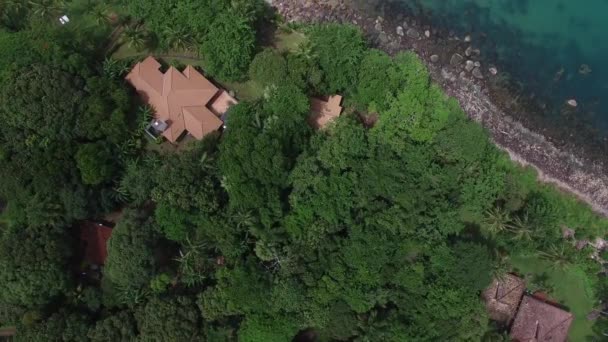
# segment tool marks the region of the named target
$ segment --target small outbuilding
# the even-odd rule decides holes
[[[506,274],[500,278],[494,279],[489,287],[483,292],[482,297],[486,304],[487,310],[491,319],[508,325],[515,316],[521,299],[525,291],[526,285],[523,279],[512,274]]]
[[[309,123],[314,129],[319,129],[324,127],[340,115],[343,109],[341,106],[342,96],[334,95],[327,98],[311,98],[310,102],[311,108],[309,119]]]

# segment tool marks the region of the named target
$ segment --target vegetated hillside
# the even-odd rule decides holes
[[[19,11],[24,15],[3,20],[0,35],[0,196],[8,202],[0,238],[0,325],[16,325],[19,340],[104,341],[157,340],[161,341],[230,340],[253,341],[325,340],[420,341],[499,339],[478,296],[494,276],[513,270],[508,255],[538,258],[585,279],[593,305],[600,299],[607,282],[596,275],[599,265],[562,238],[562,227],[575,228],[578,237],[601,235],[608,224],[578,202],[536,182],[534,174],[515,166],[490,143],[482,127],[467,120],[456,102],[445,97],[416,56],[406,52],[392,58],[368,47],[359,30],[352,26],[324,25],[297,28],[308,38],[291,52],[255,46],[256,29],[267,12],[261,4],[245,1],[122,1],[107,7],[70,3],[92,27],[50,25],[38,3],[18,8],[3,4],[2,12]],[[141,51],[201,51],[207,73],[221,81],[250,81],[265,89],[263,99],[241,102],[231,110],[226,129],[177,153],[157,154],[140,129],[147,117],[137,110],[137,96],[122,82],[125,61],[103,60],[99,47],[108,43],[99,32],[110,33],[109,24],[125,31],[119,42]],[[78,276],[77,242],[79,220],[99,217],[122,207],[123,215],[111,236],[101,282]],[[307,124],[310,95],[344,94],[347,111],[326,129],[315,131]],[[539,287],[551,293],[551,284]]]

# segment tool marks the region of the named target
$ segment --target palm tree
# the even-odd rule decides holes
[[[253,220],[253,216],[250,211],[237,211],[233,216],[234,221],[236,221],[236,227],[240,229],[245,227],[246,228],[253,226],[254,222]]]
[[[296,54],[306,59],[307,60],[315,60],[317,57],[316,53],[315,53],[313,44],[309,40],[305,40],[305,41],[299,44],[297,49]]]
[[[484,218],[482,222],[482,233],[487,233],[488,236],[494,237],[499,234],[509,229],[509,225],[511,221],[509,213],[503,209],[499,207],[495,207],[486,211]]]
[[[527,213],[523,217],[517,216],[509,225],[508,230],[512,232],[514,240],[523,241],[529,241],[532,239],[533,231],[528,218]]]
[[[110,57],[106,57],[103,62],[102,67],[103,72],[106,77],[114,79],[120,78],[123,74],[127,72],[129,69],[128,65],[124,61],[120,61]]]
[[[553,245],[549,247],[547,251],[540,251],[539,254],[540,257],[550,262],[551,262],[552,266],[558,269],[564,269],[572,264],[572,256],[566,249],[564,244],[560,244],[559,246]]]
[[[499,279],[503,279],[506,274],[511,270],[511,265],[509,255],[506,253],[502,253],[501,251],[495,250],[494,254],[494,258],[495,262],[493,266],[492,274],[494,278]]]
[[[39,17],[44,18],[50,18],[58,15],[65,9],[65,5],[63,0],[30,0],[29,3],[31,7],[33,14]]]
[[[191,32],[184,27],[174,28],[176,27],[167,27],[164,32],[166,36],[167,42],[170,47],[176,50],[188,50],[193,47],[195,41],[194,37]]]
[[[206,272],[204,272],[208,267],[210,262],[205,252],[207,245],[204,243],[194,242],[187,237],[183,244],[183,248],[186,252],[185,253],[180,249],[179,254],[181,255],[175,259],[179,264],[180,274],[180,278],[183,283],[190,287],[195,286],[203,282],[206,278]]]
[[[110,22],[110,17],[109,15],[107,6],[103,4],[99,4],[101,5],[95,6],[93,10],[92,8],[91,14],[96,25],[100,26],[104,26]]]
[[[145,30],[142,26],[137,24],[132,25],[128,26],[124,29],[123,34],[123,40],[128,46],[139,50],[143,48],[147,44],[148,40]]]
[[[0,5],[0,12],[5,19],[10,19],[11,16],[26,16],[27,7],[26,5],[27,3],[21,0],[7,0]]]
[[[154,112],[152,108],[149,106],[146,105],[138,107],[137,116],[139,122],[138,127],[138,131],[140,132],[144,132],[144,131],[148,126],[153,117]]]

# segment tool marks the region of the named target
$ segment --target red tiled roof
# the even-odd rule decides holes
[[[183,73],[171,66],[164,74],[159,70],[160,64],[151,56],[136,65],[125,78],[140,93],[145,101],[155,109],[156,118],[165,121],[169,126],[163,134],[170,142],[175,142],[186,130],[198,139],[202,139],[207,134],[220,128],[223,123],[219,118],[223,113],[213,113],[210,108],[215,109],[214,104],[225,92],[219,89],[191,66],[187,66]],[[227,106],[220,106],[223,110],[227,110]],[[231,103],[237,103],[233,98]]]
[[[512,326],[510,335],[513,341],[526,342],[532,341],[539,342],[566,342],[569,329],[573,319],[573,315],[566,311],[528,295],[524,295]]]
[[[342,110],[341,103],[343,96],[335,95],[329,97],[327,101],[323,100],[324,99],[313,98],[310,100],[311,108],[311,114],[309,117],[309,124],[314,128],[318,129],[324,127],[341,114]]]
[[[83,242],[85,255],[84,254],[85,260],[91,263],[99,265],[103,265],[107,257],[107,242],[112,233],[112,228],[90,221],[85,221],[81,227],[80,237],[82,242]]]

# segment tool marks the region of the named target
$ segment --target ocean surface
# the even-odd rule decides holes
[[[418,16],[435,27],[453,31],[461,37],[471,34],[473,47],[481,49],[483,60],[498,65],[500,70],[508,73],[508,77],[519,92],[533,97],[542,104],[543,116],[548,124],[559,124],[561,115],[575,115],[589,130],[583,134],[596,134],[602,137],[608,137],[608,0],[587,0],[583,1],[565,0],[352,0],[360,5],[375,11],[380,15],[389,16],[397,15],[394,9],[386,10],[389,6],[400,5],[402,11]],[[572,98],[579,104],[574,112],[564,104]]]

